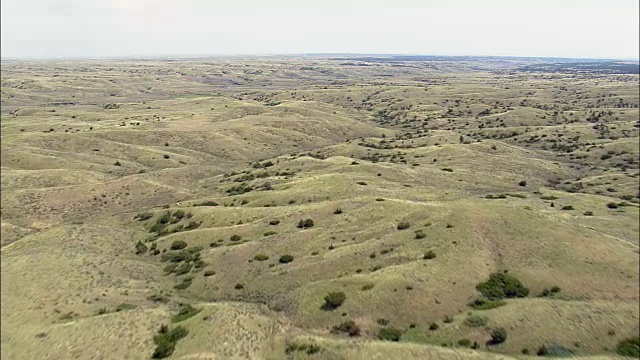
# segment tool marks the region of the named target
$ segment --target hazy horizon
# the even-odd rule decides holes
[[[178,6],[167,0],[99,0],[92,2],[76,0],[2,0],[2,59],[165,58],[169,57],[282,56],[320,54],[533,57],[637,60],[640,56],[640,7],[637,0],[557,0],[520,1],[490,0],[479,3],[470,0],[444,1],[397,0],[392,2],[379,0],[326,0],[321,6],[311,7],[288,0],[269,1],[269,6],[257,0],[228,2],[224,1],[185,0]]]

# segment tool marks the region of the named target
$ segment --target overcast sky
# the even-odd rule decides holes
[[[639,55],[639,0],[377,0],[275,0],[231,1],[199,0],[1,0],[1,43],[2,57],[89,57],[187,55],[326,53],[392,53],[448,55],[497,55],[614,58],[638,59]]]

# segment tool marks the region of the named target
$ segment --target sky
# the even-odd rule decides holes
[[[463,55],[516,56],[638,59],[640,51],[640,0],[365,0],[229,0],[1,0],[1,58],[44,58],[251,55],[320,53]]]

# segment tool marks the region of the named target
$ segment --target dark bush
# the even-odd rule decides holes
[[[504,342],[507,338],[507,330],[501,327],[493,330],[492,329],[491,336],[491,343],[494,344],[499,344]]]
[[[334,212],[334,214],[342,214],[343,212],[341,208],[337,208]]]
[[[311,219],[306,219],[304,222],[304,226],[305,228],[309,228],[314,226],[314,221]]]
[[[188,330],[181,326],[178,326],[172,330],[168,332],[167,326],[163,325],[160,329],[158,335],[154,336],[154,343],[156,344],[156,348],[152,356],[153,359],[158,359],[165,358],[169,356],[174,352],[176,343],[188,335]]]
[[[487,310],[499,307],[505,305],[507,303],[501,300],[492,300],[485,298],[477,298],[472,302],[468,304],[471,307],[476,310]]]
[[[563,206],[562,205],[561,210],[574,210],[573,206],[569,205],[565,206]]]
[[[280,220],[276,219],[272,220],[268,223],[271,225],[278,225],[280,222]]]
[[[279,258],[279,262],[283,264],[289,263],[293,261],[294,259],[295,258],[291,255],[286,254],[284,255],[283,255]]]
[[[402,335],[401,331],[392,327],[385,327],[380,329],[378,336],[379,341],[380,340],[389,341],[399,341]]]
[[[240,241],[242,237],[239,235],[235,234],[230,237],[230,241],[237,242],[235,241]]]
[[[192,317],[198,314],[201,310],[202,309],[197,309],[188,304],[182,306],[181,307],[178,313],[172,317],[172,322],[175,323],[183,321]]]
[[[148,250],[147,246],[145,245],[140,241],[138,241],[135,246],[135,254],[139,255],[147,252]]]
[[[423,259],[427,259],[428,260],[436,258],[436,255],[434,251],[430,250],[423,255]]]
[[[349,320],[333,327],[331,331],[334,334],[338,334],[343,333],[347,334],[351,337],[355,337],[360,335],[361,330],[360,329],[355,323],[354,321],[350,320]]]
[[[616,349],[616,353],[622,356],[637,358],[640,358],[640,337],[636,336],[637,337],[628,338],[621,341],[617,344]]]
[[[240,283],[236,283],[234,287],[234,289],[239,290],[244,288],[244,285]]]
[[[172,243],[170,247],[171,250],[181,250],[187,247],[187,243],[185,241],[181,240],[177,240],[173,242]]]
[[[518,279],[506,273],[492,273],[488,281],[479,284],[475,287],[481,292],[483,296],[491,300],[496,300],[508,298],[524,297],[528,295],[529,291]]]
[[[400,222],[397,226],[397,230],[404,230],[410,228],[410,226],[411,226],[409,222],[403,221],[404,222]]]
[[[607,204],[607,207],[611,209],[616,209],[618,208],[618,204],[614,203],[615,202],[611,202]]]
[[[519,182],[518,185],[523,187],[527,185],[527,182],[524,180],[523,180]]]
[[[449,316],[445,316],[444,320],[442,321],[445,323],[452,323],[454,321],[453,317]]]
[[[323,309],[328,310],[332,310],[337,308],[341,306],[346,299],[346,294],[343,292],[330,292],[324,297],[325,303],[323,307]]]
[[[426,237],[426,235],[423,230],[416,230],[415,233],[415,239],[422,239]]]
[[[434,322],[429,325],[429,330],[434,331],[438,329],[439,327],[440,326],[436,323]]]
[[[213,270],[209,270],[205,271],[203,275],[206,277],[212,276],[216,274],[217,273]]]
[[[583,214],[583,215],[588,216],[592,216],[594,215],[592,211],[585,211]]]

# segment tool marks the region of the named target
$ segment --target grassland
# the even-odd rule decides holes
[[[94,61],[2,61],[1,131],[2,357],[17,359],[150,359],[160,325],[188,330],[169,355],[176,359],[508,359],[533,357],[542,346],[586,358],[615,358],[618,342],[639,335],[639,104],[638,75],[519,71],[520,62],[438,61],[384,62],[317,58]],[[504,299],[502,306],[481,310],[470,305],[481,296],[476,285],[505,270],[529,289],[527,295]],[[398,342],[378,340],[380,329],[398,329]],[[346,294],[339,306],[327,306],[325,296],[335,291]],[[333,328],[350,320],[359,329],[355,337]],[[493,345],[492,330],[505,328],[507,340]],[[184,303],[200,310],[176,318]],[[484,318],[480,326],[468,326],[473,316]]]

